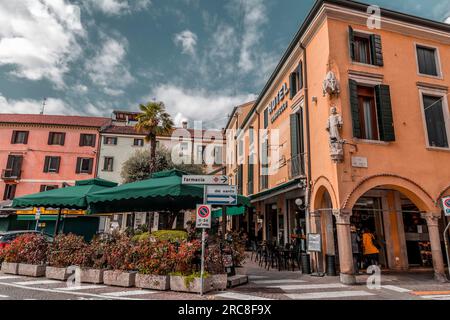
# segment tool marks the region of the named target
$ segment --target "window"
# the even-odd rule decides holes
[[[61,158],[59,157],[46,156],[45,158],[44,169],[44,173],[59,173],[60,163]]]
[[[215,146],[214,149],[214,164],[219,165],[223,163],[223,161],[222,156],[223,156],[222,152],[223,148],[220,146]]]
[[[423,104],[427,130],[428,139],[428,143],[430,147],[448,148],[449,146],[447,133],[447,129],[445,121],[443,106],[443,98],[429,95],[423,95]]]
[[[49,134],[48,145],[57,145],[64,146],[65,142],[65,133],[54,132],[50,132]]]
[[[267,107],[264,111],[264,129],[267,129],[269,124],[269,111]]]
[[[372,87],[360,85],[354,80],[350,80],[350,91],[351,107],[353,127],[353,134],[355,138],[368,140],[395,141],[395,136],[392,110],[390,94],[390,87],[386,85],[379,85]]]
[[[92,174],[93,166],[93,158],[78,158],[77,161],[76,168],[76,172],[77,174],[82,173]]]
[[[117,137],[104,137],[104,144],[107,145],[117,145]]]
[[[5,171],[3,175],[4,178],[18,179],[21,177],[23,158],[23,156],[9,155],[7,161],[7,166]]]
[[[5,187],[4,193],[3,200],[13,200],[15,196],[16,190],[16,184],[6,184]]]
[[[352,27],[349,28],[350,53],[352,61],[365,64],[369,64],[379,66],[383,66],[384,64],[382,50],[381,36],[374,34],[370,34],[359,32],[355,32]]]
[[[144,139],[134,139],[133,145],[136,146],[140,147],[144,146]]]
[[[419,69],[419,73],[424,75],[439,76],[438,69],[437,64],[438,66],[437,59],[437,50],[433,48],[429,48],[422,46],[418,46],[416,47],[417,53],[418,65]]]
[[[109,172],[113,172],[113,168],[114,158],[112,157],[105,157],[104,160],[104,164],[103,171]]]
[[[197,149],[196,158],[197,163],[204,163],[204,157],[203,157],[206,146],[201,145],[197,145]]]
[[[11,144],[27,144],[28,142],[29,131],[13,131],[11,142]]]
[[[238,153],[240,157],[243,156],[244,150],[244,143],[243,139],[240,139],[239,141],[239,145],[238,147],[239,153]]]
[[[80,146],[86,146],[95,147],[95,142],[96,136],[93,134],[81,134],[80,137]]]
[[[298,92],[302,89],[303,89],[303,63],[301,60],[296,70],[290,74],[290,99],[293,99]]]
[[[58,189],[58,186],[56,185],[41,185],[40,188],[40,192],[50,191],[53,190]]]
[[[249,144],[251,147],[254,143],[254,129],[255,128],[251,127],[249,129]]]

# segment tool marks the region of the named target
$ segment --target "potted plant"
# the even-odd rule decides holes
[[[228,280],[223,261],[222,253],[219,245],[210,245],[206,251],[205,256],[205,260],[206,269],[211,276],[211,284],[213,290],[225,290],[227,287],[227,280]]]
[[[61,234],[56,236],[50,248],[50,251],[48,257],[48,265],[46,269],[46,278],[60,280],[64,281],[68,279],[71,273],[68,269],[68,267],[79,265],[81,261],[81,253],[86,246],[86,244],[83,237],[72,234]]]
[[[134,271],[135,266],[134,262],[135,252],[136,249],[134,244],[128,236],[124,235],[118,235],[105,249],[105,254],[107,270],[104,273],[103,280],[105,284],[114,286],[125,287],[131,287],[135,285],[136,271]]]
[[[174,272],[171,273],[170,278],[170,288],[174,291],[196,293],[201,293],[201,281],[200,272],[196,271],[195,265],[198,258],[199,251],[201,247],[201,242],[197,240],[191,241],[182,241],[177,250],[172,256],[174,263]],[[209,292],[212,288],[211,277],[206,271],[203,277],[203,292]]]
[[[99,238],[94,238],[88,246],[85,247],[81,254],[81,260],[79,272],[80,282],[82,283],[99,284],[103,284],[104,272],[107,265],[106,260],[106,251],[110,243],[110,240],[103,240]]]
[[[140,240],[136,246],[137,257],[136,266],[138,270],[136,277],[136,287],[145,289],[149,289],[165,291],[170,289],[170,278],[168,274],[170,273],[173,267],[173,262],[172,258],[174,250],[174,245],[168,241],[159,241],[153,242],[147,239],[147,240]]]
[[[17,274],[34,277],[41,277],[45,275],[45,272],[48,248],[48,243],[45,237],[39,234],[26,234],[16,238],[4,251],[4,261],[2,265],[2,271],[5,273]]]

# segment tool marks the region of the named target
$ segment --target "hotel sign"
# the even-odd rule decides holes
[[[288,105],[288,101],[284,101],[287,97],[290,89],[288,87],[287,83],[284,83],[280,89],[277,93],[277,94],[268,105],[267,107],[271,116],[272,116],[271,121],[271,123],[275,122],[278,117],[287,109]]]

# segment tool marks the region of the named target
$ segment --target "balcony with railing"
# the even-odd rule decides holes
[[[304,154],[301,154],[294,156],[290,159],[287,162],[288,166],[289,180],[300,177],[305,176],[305,158]]]
[[[22,172],[21,170],[11,169],[3,169],[2,171],[1,178],[4,180],[19,180],[21,177]]]

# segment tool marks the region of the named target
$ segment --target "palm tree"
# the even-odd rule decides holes
[[[140,106],[141,113],[137,117],[138,123],[134,126],[138,132],[145,133],[145,140],[150,143],[150,154],[151,158],[150,165],[150,173],[153,173],[155,168],[156,150],[156,142],[157,136],[166,135],[171,134],[174,126],[174,124],[170,116],[166,111],[165,106],[163,102],[150,102],[145,105],[141,104]]]

